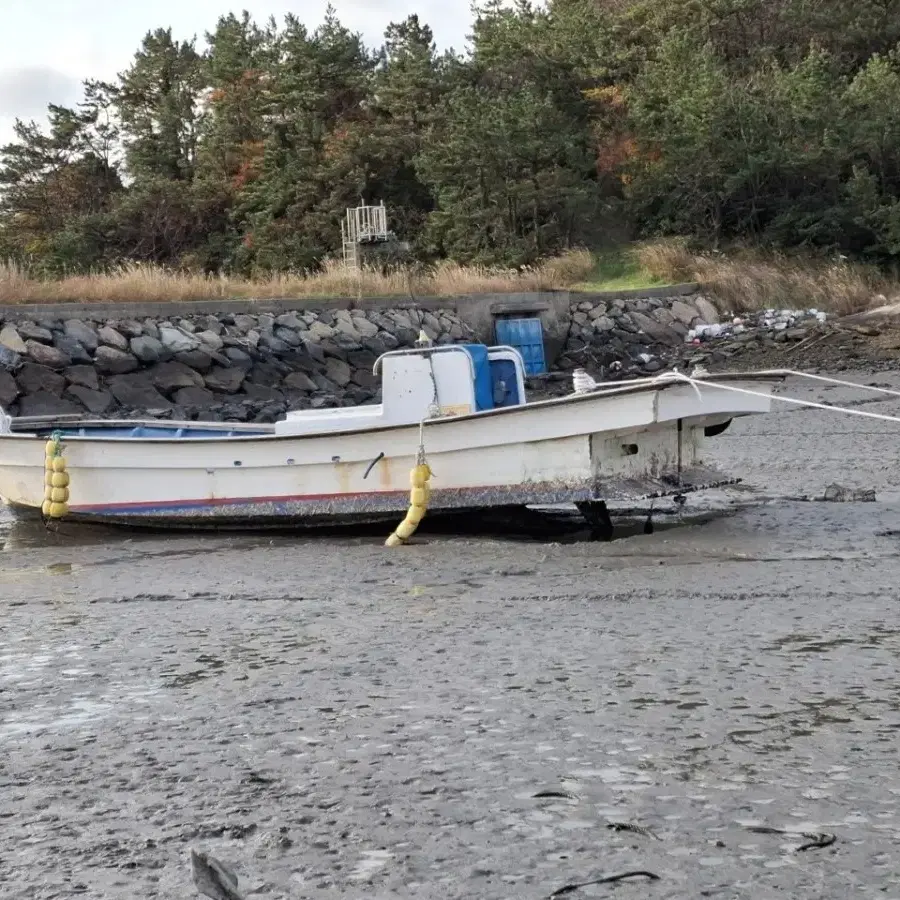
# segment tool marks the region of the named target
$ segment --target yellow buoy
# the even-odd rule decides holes
[[[387,539],[385,545],[389,547],[399,546],[411,537],[426,514],[428,502],[430,498],[430,487],[428,483],[432,473],[430,468],[424,460],[424,447],[420,444],[419,452],[416,466],[410,471],[410,504],[404,519]]]
[[[41,509],[44,516],[50,518],[59,519],[68,514],[69,489],[70,477],[67,471],[67,463],[65,458],[62,454],[62,448],[59,435],[55,434],[45,445],[45,485],[44,498]]]

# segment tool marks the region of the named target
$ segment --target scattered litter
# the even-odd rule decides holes
[[[840,485],[835,483],[828,486],[822,499],[825,502],[876,502],[876,493],[874,489],[855,489]]]
[[[234,871],[208,853],[191,849],[192,880],[195,886],[199,892],[212,900],[244,900],[243,896],[238,890],[238,879]]]
[[[818,323],[823,325],[827,320],[827,314],[814,308],[803,311],[768,309],[757,313],[735,316],[730,322],[698,325],[689,330],[685,338],[686,343],[699,344],[706,341],[738,336],[750,330],[781,332],[799,325]]]
[[[660,876],[648,871],[642,870],[636,870],[583,882],[567,884],[550,894],[550,898],[554,898],[560,896],[570,893],[585,887],[603,884],[609,884],[637,877],[643,877],[653,881],[660,880]]]
[[[607,828],[618,832],[628,832],[652,838],[658,841],[662,839],[649,829],[642,826],[630,823],[614,822],[607,822]]]
[[[577,795],[569,791],[561,789],[550,789],[541,791],[533,795],[534,798],[539,799],[562,799],[577,800],[579,799]]]
[[[808,842],[796,848],[796,852],[803,852],[813,849],[824,849],[834,844],[838,838],[835,834],[824,832],[801,832],[768,826],[745,826],[753,833],[807,838]]]

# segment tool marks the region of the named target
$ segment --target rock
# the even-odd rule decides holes
[[[56,348],[29,338],[26,342],[26,350],[29,357],[39,364],[47,366],[51,368],[63,368],[72,364],[72,360],[67,354]]]
[[[208,315],[200,318],[201,330],[209,331],[218,336],[221,336],[225,330],[223,325],[214,315]]]
[[[224,343],[217,333],[210,330],[207,330],[196,333],[196,337],[206,346],[210,348],[214,351],[218,351],[224,348]]]
[[[153,320],[149,319],[145,319],[142,324],[143,333],[160,340],[160,335],[159,328]]]
[[[593,321],[593,326],[596,331],[607,332],[611,331],[616,328],[616,323],[609,317],[604,315],[597,318]]]
[[[172,325],[161,325],[159,328],[159,339],[165,348],[174,353],[189,351],[198,347],[199,343],[197,338]]]
[[[25,321],[18,323],[17,328],[18,333],[25,342],[32,341],[48,344],[52,343],[52,332],[48,329],[31,322]]]
[[[205,408],[214,403],[215,397],[213,393],[205,388],[192,386],[183,388],[175,392],[173,399],[178,406],[185,407],[192,407]]]
[[[13,376],[0,368],[0,408],[8,408],[15,400],[19,394],[19,388]]]
[[[106,412],[113,404],[113,397],[108,391],[96,391],[80,385],[71,385],[67,388],[66,393],[82,404],[88,411],[96,415],[100,415]]]
[[[183,365],[187,366],[200,372],[205,372],[209,370],[212,365],[212,353],[199,349],[176,353],[175,360]]]
[[[261,362],[254,366],[247,379],[254,383],[265,385],[276,385],[284,373],[280,366],[275,365],[274,362]]]
[[[361,349],[347,353],[347,362],[353,368],[360,368],[372,371],[377,358],[373,352],[367,349]]]
[[[309,341],[303,341],[303,348],[306,354],[315,362],[324,366],[326,359],[325,352],[319,344]]]
[[[401,329],[412,330],[418,332],[417,323],[413,323],[409,313],[404,310],[394,309],[387,312],[386,316],[395,323],[396,329]]]
[[[193,334],[196,330],[194,323],[187,319],[182,318],[178,322],[178,328],[185,332],[189,334]]]
[[[142,410],[171,409],[172,405],[154,386],[148,374],[144,373],[120,374],[110,379],[108,386],[114,397],[123,407]]]
[[[351,381],[357,385],[368,390],[375,390],[378,386],[379,380],[370,369],[363,368],[354,370]]]
[[[637,334],[641,329],[640,327],[632,317],[632,315],[627,313],[622,313],[616,320],[617,327],[622,330],[632,334]],[[641,315],[639,312],[635,314]]]
[[[658,322],[663,325],[670,325],[676,321],[675,318],[667,308],[663,307],[659,307],[652,311],[652,317]]]
[[[260,401],[269,402],[283,401],[283,394],[277,389],[264,385],[257,384],[250,382],[245,382],[243,386],[243,392],[249,398]]]
[[[118,322],[113,330],[118,330],[121,334],[130,339],[140,337],[144,334],[144,329],[142,325],[135,320],[123,320]]]
[[[440,321],[433,313],[426,311],[423,316],[423,323],[424,327],[432,330],[436,335],[441,333],[442,329],[442,326]]]
[[[340,387],[345,387],[350,381],[352,373],[349,365],[345,362],[334,357],[329,357],[326,362],[325,375],[329,380]]]
[[[317,390],[328,394],[335,395],[340,394],[340,390],[338,386],[332,382],[324,375],[319,373],[315,373],[312,378]]]
[[[602,316],[607,315],[608,307],[606,303],[602,302],[598,302],[592,305],[592,307],[588,313],[589,319],[594,320]]]
[[[61,397],[66,384],[66,379],[60,374],[46,367],[33,363],[25,363],[16,374],[16,379],[22,394],[31,394],[44,391]]]
[[[269,402],[259,410],[253,418],[253,422],[261,424],[270,424],[275,422],[283,417],[287,409],[287,404],[283,401]]]
[[[355,341],[360,340],[360,335],[354,326],[353,321],[348,317],[344,318],[338,318],[334,327],[335,337],[340,334],[345,335]]]
[[[118,331],[110,326],[105,326],[100,328],[97,334],[99,344],[111,347],[123,352],[127,350],[129,345],[127,339]]]
[[[231,364],[246,371],[252,367],[253,363],[253,359],[249,354],[237,347],[228,347],[224,354]]]
[[[90,355],[84,347],[75,339],[65,334],[56,334],[54,337],[54,347],[70,359],[70,363],[81,364],[90,364],[92,360]]]
[[[287,352],[291,349],[289,345],[272,334],[265,333],[260,336],[259,347],[270,351],[276,354],[283,354]]]
[[[94,363],[99,372],[115,375],[121,375],[131,372],[140,367],[136,358],[130,354],[109,345],[100,345],[97,350],[94,357]]]
[[[296,330],[304,330],[309,326],[299,318],[295,312],[278,315],[275,319],[275,325]]]
[[[682,300],[674,300],[671,306],[671,312],[674,317],[688,327],[692,325],[693,321],[699,314],[697,309],[688,303]]]
[[[225,393],[235,393],[239,389],[245,378],[245,373],[242,369],[235,367],[228,368],[214,367],[205,377],[205,382],[207,387],[213,390]]]
[[[853,330],[860,335],[870,337],[875,337],[881,335],[881,330],[875,326],[862,324],[852,325]]]
[[[66,369],[64,374],[68,382],[71,384],[82,386],[94,391],[99,390],[99,381],[96,370],[93,366],[83,365],[77,365]]]
[[[274,337],[291,347],[298,347],[302,344],[301,339],[297,333],[294,330],[284,327],[279,326],[274,329]]]
[[[177,361],[162,362],[148,371],[148,375],[152,380],[153,384],[163,392],[168,394],[179,389],[189,387],[203,387],[204,383],[203,376],[189,367]]]
[[[356,331],[362,338],[373,337],[377,335],[379,330],[377,325],[365,318],[361,316],[359,317],[354,317],[353,322]]]
[[[22,397],[19,403],[19,415],[24,417],[33,416],[50,416],[79,414],[83,413],[83,408],[70,400],[63,399],[55,394],[45,391],[38,391]]]
[[[0,345],[18,354],[22,355],[26,354],[26,345],[19,333],[13,325],[9,324],[0,329]]]
[[[129,343],[131,351],[137,359],[146,364],[153,364],[168,356],[168,352],[160,341],[150,336],[144,335],[131,338]]]
[[[234,324],[235,326],[241,334],[248,334],[251,330],[255,329],[257,324],[256,319],[249,315],[239,314],[234,316]]]
[[[631,313],[631,318],[638,327],[653,340],[671,347],[681,347],[683,343],[683,337],[676,332],[672,326],[664,325],[644,314],[636,311]]]
[[[318,389],[316,385],[309,376],[302,372],[297,371],[287,375],[284,380],[284,386],[289,389],[304,392],[312,392]]]
[[[335,330],[321,321],[315,321],[310,326],[308,332],[310,339],[317,342],[333,337]]]
[[[66,335],[76,341],[87,350],[92,352],[96,350],[99,345],[99,339],[94,329],[81,320],[75,319],[64,321],[64,331]]]
[[[695,296],[693,299],[693,304],[697,309],[705,324],[718,324],[720,321],[719,312],[712,302],[702,296]]]

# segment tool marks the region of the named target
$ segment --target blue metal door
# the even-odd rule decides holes
[[[516,319],[497,319],[496,324],[496,334],[498,344],[509,345],[519,350],[523,357],[527,376],[541,374],[547,372],[546,365],[541,321],[538,317]]]

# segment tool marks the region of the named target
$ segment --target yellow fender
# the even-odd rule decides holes
[[[410,503],[406,516],[391,535],[386,539],[385,546],[392,547],[400,546],[411,537],[426,514],[428,502],[430,498],[430,489],[429,480],[432,473],[427,463],[420,462],[410,471]]]
[[[54,519],[61,519],[68,513],[69,491],[70,478],[67,469],[67,463],[65,458],[62,454],[62,447],[58,435],[54,435],[47,443],[45,447],[45,484],[44,499],[42,505],[42,514],[46,517]]]

